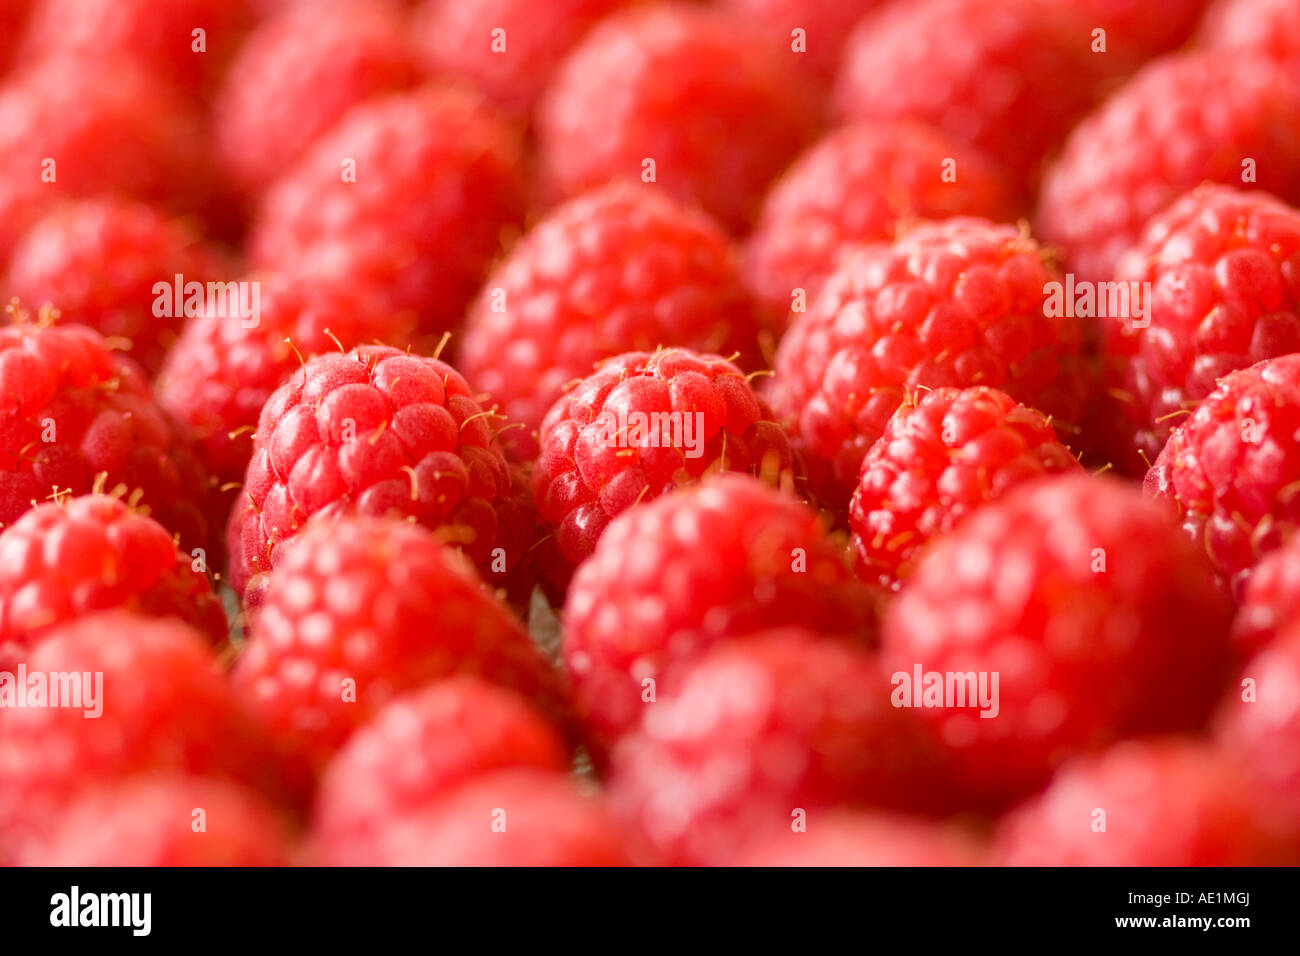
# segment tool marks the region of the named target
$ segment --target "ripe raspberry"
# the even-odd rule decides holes
[[[286,825],[275,809],[254,793],[227,781],[159,773],[93,789],[67,809],[47,842],[21,862],[25,866],[136,867],[215,866],[285,866],[290,863],[291,841]]]
[[[800,809],[815,819],[820,810],[856,801],[897,810],[929,801],[932,767],[910,715],[890,706],[889,685],[874,656],[839,641],[788,628],[717,645],[666,681],[672,690],[645,712],[640,731],[623,739],[615,751],[610,796],[618,812],[634,822],[667,861],[680,864],[727,864],[746,842],[788,832]]]
[[[770,312],[769,321],[783,330],[796,288],[804,290],[805,298],[812,298],[835,266],[843,249],[852,243],[892,239],[897,227],[915,218],[944,219],[954,215],[984,216],[997,221],[1015,220],[1018,206],[1001,172],[976,151],[959,146],[931,127],[909,121],[847,125],[831,132],[804,152],[767,194],[757,226],[747,241],[742,271],[746,284]],[[959,157],[956,181],[943,181],[945,159]]]
[[[470,83],[482,91],[499,109],[524,119],[561,62],[592,24],[627,0],[551,0],[543,5],[527,0],[426,0],[418,9],[411,30],[428,71]]]
[[[364,103],[318,139],[293,169],[268,190],[248,241],[251,257],[258,266],[302,270],[352,283],[391,308],[416,310],[425,329],[444,329],[456,325],[494,255],[500,251],[503,234],[522,221],[523,191],[516,138],[477,99],[453,90],[422,88]]]
[[[95,701],[83,696],[80,707],[26,706],[7,710],[0,724],[0,861],[9,862],[40,843],[65,808],[89,789],[150,771],[174,771],[239,780],[278,798],[285,778],[262,742],[263,734],[238,705],[203,637],[178,620],[143,617],[118,609],[72,621],[52,631],[30,654],[26,663],[29,686],[32,676],[79,672],[94,675]],[[103,709],[98,719],[86,719],[85,712]]]
[[[1300,815],[1300,626],[1300,619],[1294,617],[1283,633],[1245,666],[1240,676],[1241,682],[1230,689],[1215,725],[1215,738],[1221,749],[1243,766],[1248,779]],[[1244,685],[1247,678],[1253,681],[1249,699]]]
[[[766,186],[794,154],[816,135],[822,110],[810,85],[788,58],[751,29],[718,11],[680,5],[634,9],[611,15],[592,30],[562,64],[537,109],[537,128],[543,179],[551,192],[565,197],[616,178],[657,182],[682,203],[703,206],[733,232],[742,233],[751,224]]]
[[[736,351],[753,356],[756,332],[753,309],[740,284],[728,238],[707,215],[683,207],[650,188],[619,184],[590,192],[557,209],[528,233],[490,277],[468,314],[458,364],[474,384],[486,391],[512,421],[524,424],[524,430],[504,432],[502,438],[520,459],[537,456],[536,428],[568,384],[589,374],[599,361],[622,352],[676,346],[728,355]]]
[[[20,37],[34,0],[0,0],[0,72],[7,71],[11,64],[11,60],[17,48]]]
[[[558,712],[556,677],[511,613],[487,590],[467,563],[424,528],[403,521],[355,518],[330,521],[318,518],[289,546],[268,579],[253,620],[252,633],[233,671],[234,683],[278,738],[319,768],[349,734],[394,695],[450,673],[475,673],[538,698],[550,712]]]
[[[1247,659],[1272,644],[1278,633],[1293,621],[1300,621],[1300,539],[1294,539],[1288,544],[1268,553],[1260,559],[1243,588],[1233,626],[1232,637],[1242,659]]]
[[[1300,834],[1294,821],[1260,800],[1242,784],[1241,768],[1202,745],[1178,741],[1131,742],[1119,745],[1101,755],[1072,763],[1044,793],[1002,820],[992,851],[995,862],[1013,866],[1236,866],[1295,864],[1300,860]],[[1105,831],[1096,827],[1098,809],[1105,811]]]
[[[975,866],[981,863],[981,852],[975,840],[958,829],[914,818],[890,814],[833,811],[809,818],[807,832],[788,831],[758,842],[744,850],[735,861],[738,866],[786,867],[922,867]]]
[[[1167,0],[1157,5],[1144,0],[1035,0],[1055,15],[1073,17],[1087,28],[1091,42],[1091,31],[1102,28],[1105,32],[1105,57],[1118,59],[1119,65],[1110,72],[1121,73],[1138,66],[1145,60],[1179,48],[1195,31],[1207,0]]]
[[[1230,669],[1227,636],[1230,613],[1202,554],[1185,540],[1164,510],[1118,480],[1069,475],[1031,483],[980,509],[933,546],[884,615],[883,654],[893,673],[983,674],[1000,675],[996,719],[984,719],[980,707],[925,707],[919,713],[930,730],[947,748],[971,807],[996,806],[1040,787],[1064,756],[1102,746],[1126,734],[1196,728],[1214,703]]]
[[[1300,57],[1300,25],[1293,0],[1217,0],[1205,14],[1199,35],[1199,42],[1207,48],[1225,54],[1247,57],[1266,56],[1282,61]]]
[[[814,487],[837,505],[848,500],[858,478],[861,461],[907,393],[921,388],[992,386],[1049,415],[1067,438],[1081,411],[1085,388],[1080,331],[1074,319],[1045,315],[1045,285],[1060,278],[1038,245],[1016,227],[960,217],[937,223],[921,223],[891,245],[874,244],[849,253],[804,314],[796,316],[777,353],[769,396],[776,414],[788,420],[803,446],[825,465],[826,474],[819,474],[816,460],[807,461]]]
[[[200,117],[146,70],[130,60],[114,60],[111,66],[69,54],[51,56],[30,67],[14,72],[0,88],[0,263],[8,257],[18,236],[59,198],[114,195],[150,200],[180,213],[200,211],[212,226],[227,226],[227,203],[213,188],[214,177]]]
[[[844,43],[852,28],[868,11],[881,5],[885,0],[721,0],[720,6],[734,16],[754,23],[769,45],[789,52],[795,59],[796,66],[812,75],[818,82],[829,84],[839,67]],[[795,29],[803,30],[803,51],[795,53]]]
[[[493,505],[510,493],[508,466],[494,442],[495,426],[475,401],[466,380],[447,363],[380,345],[314,357],[272,394],[262,409],[244,485],[237,541],[231,541],[233,585],[242,592],[251,574],[266,572],[278,563],[277,546],[295,535],[303,522],[314,513],[336,514],[354,510],[363,515],[395,514],[416,519],[465,549],[482,566],[491,559],[499,528]]]
[[[611,740],[634,726],[647,706],[643,701],[643,680],[660,678],[667,667],[724,639],[774,627],[799,625],[825,633],[856,635],[866,641],[875,637],[875,592],[857,581],[846,564],[843,546],[832,541],[813,509],[745,475],[719,475],[694,488],[684,489],[627,512],[612,521],[592,556],[581,565],[571,585],[565,610],[564,654],[579,706],[602,740]]]
[[[699,354],[683,349],[665,349],[654,353],[634,352],[610,358],[551,407],[540,429],[540,454],[532,479],[539,515],[557,529],[559,551],[574,565],[590,554],[609,520],[638,503],[697,480],[710,471],[738,471],[751,473],[774,485],[790,487],[796,478],[796,462],[786,437],[737,367],[716,355]]]
[[[229,266],[223,253],[201,241],[187,223],[172,221],[152,206],[132,201],[109,199],[88,199],[59,208],[33,226],[17,243],[8,268],[7,285],[9,292],[36,308],[47,302],[57,309],[62,321],[92,326],[105,336],[122,342],[124,349],[149,375],[155,373],[183,323],[183,315],[157,316],[155,283],[171,283],[178,274],[187,282],[226,281]]]
[[[1053,10],[1014,0],[920,0],[914,3],[888,5],[862,19],[846,41],[835,97],[838,116],[848,120],[916,119],[930,122],[956,141],[975,146],[995,161],[1031,195],[1043,161],[1096,99],[1105,71],[1105,58],[1090,53],[1090,28]]]
[[[1207,554],[1238,598],[1254,564],[1265,554],[1293,537],[1300,515],[1300,449],[1294,438],[1300,430],[1300,354],[1270,359],[1226,376],[1215,391],[1174,431],[1145,480],[1147,494],[1173,499],[1187,536]]]
[[[848,513],[863,579],[894,588],[911,573],[929,540],[952,530],[967,514],[1028,480],[1052,473],[1082,471],[1068,448],[1059,442],[1049,421],[1038,411],[1019,405],[1004,393],[984,386],[965,389],[944,388],[922,393],[919,399],[900,406],[863,460],[861,476]]]
[[[122,608],[149,617],[178,617],[216,643],[224,642],[228,633],[225,611],[202,570],[196,571],[191,556],[178,551],[166,528],[117,499],[102,495],[89,495],[66,502],[43,504],[29,511],[0,536],[0,666],[24,658],[28,649],[54,626],[107,608]]]
[[[341,854],[346,843],[354,853],[374,844],[392,820],[417,811],[450,789],[485,773],[516,766],[563,773],[569,768],[567,748],[555,730],[516,693],[469,676],[447,678],[393,701],[359,729],[328,765],[315,799],[313,827],[317,838]]]
[[[411,812],[392,818],[376,820],[371,841],[316,842],[315,856],[320,864],[340,866],[507,866],[519,867],[590,866],[624,866],[634,862],[627,835],[610,815],[601,799],[580,789],[567,775],[533,768],[513,768],[475,777]]]
[[[161,5],[153,0],[36,0],[22,43],[24,58],[35,59],[54,52],[115,65],[127,57],[157,73],[163,83],[196,97],[216,82],[253,19],[248,0],[169,0]],[[196,49],[195,30],[202,30],[202,49]]]
[[[327,130],[349,110],[367,99],[414,85],[419,76],[405,32],[404,11],[395,4],[356,0],[336,1],[323,5],[315,4],[292,7],[263,22],[240,48],[213,105],[216,147],[223,167],[235,182],[256,193],[283,174]]]
[[[146,381],[134,363],[111,351],[98,332],[78,325],[33,324],[20,320],[0,330],[0,481],[0,523],[7,526],[36,503],[67,492],[77,496],[95,489],[122,489],[173,534],[179,534],[182,551],[210,545],[203,510],[208,481],[195,456],[154,401]]]
[[[1151,466],[1182,414],[1190,413],[1226,374],[1266,358],[1300,351],[1300,212],[1259,191],[1245,192],[1222,186],[1205,186],[1184,197],[1151,220],[1141,241],[1121,259],[1116,278],[1122,282],[1151,284],[1146,327],[1136,327],[1135,314],[1103,318],[1108,407],[1105,428],[1109,457],[1129,473],[1140,475]]]
[[[1256,186],[1292,201],[1300,197],[1300,104],[1281,67],[1263,60],[1214,54],[1173,54],[1152,62],[1073,130],[1060,156],[1044,176],[1037,217],[1039,235],[1065,249],[1072,269],[1087,280],[1110,280],[1119,257],[1134,244],[1147,221],[1177,197],[1205,181]]]

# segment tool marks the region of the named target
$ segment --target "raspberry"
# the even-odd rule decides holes
[[[907,394],[919,388],[992,386],[1051,416],[1065,435],[1080,415],[1085,387],[1080,331],[1073,318],[1046,315],[1045,284],[1060,279],[1037,244],[1016,227],[959,217],[936,223],[920,223],[891,245],[873,244],[847,254],[805,314],[797,315],[777,352],[769,396],[775,412],[790,422],[803,447],[825,464],[826,474],[817,473],[817,460],[808,460],[813,486],[841,508],[854,489],[863,457]]]
[[[613,14],[591,30],[561,66],[537,110],[537,130],[543,179],[551,192],[564,197],[616,178],[660,182],[670,194],[686,204],[703,206],[733,232],[742,233],[752,221],[765,188],[790,158],[817,134],[821,109],[811,88],[784,54],[753,31],[717,11],[679,5],[647,7]]]
[[[1300,540],[1294,540],[1262,557],[1251,573],[1242,591],[1232,633],[1233,640],[1243,659],[1260,651],[1271,644],[1279,631],[1292,621],[1300,620]]]
[[[18,241],[9,264],[7,284],[10,293],[36,307],[48,302],[58,310],[61,320],[91,326],[109,338],[123,342],[124,350],[152,376],[179,331],[184,316],[157,316],[155,284],[183,276],[185,282],[225,281],[228,265],[223,254],[205,243],[184,222],[172,221],[150,205],[125,200],[93,199],[69,203],[38,222]]]
[[[511,866],[515,867],[594,866],[621,866],[633,863],[628,838],[598,798],[580,789],[566,775],[532,768],[514,768],[476,777],[405,815],[378,821],[370,842],[317,842],[315,855],[327,866]]]
[[[224,609],[204,573],[195,570],[190,556],[177,550],[166,528],[117,499],[102,495],[89,495],[66,502],[43,504],[29,511],[0,536],[0,661],[17,660],[52,627],[103,609],[122,608],[149,617],[178,617],[217,643],[226,641],[228,630]]]
[[[1247,778],[1300,815],[1300,636],[1299,619],[1294,618],[1282,635],[1247,664],[1241,674],[1241,681],[1228,695],[1215,723],[1215,738],[1220,747],[1245,768]],[[1247,699],[1247,678],[1253,682]]]
[[[1065,755],[1102,746],[1126,734],[1196,728],[1212,707],[1231,666],[1226,639],[1230,613],[1202,554],[1183,538],[1165,510],[1115,479],[1063,476],[1031,483],[980,509],[933,546],[884,615],[883,654],[893,673],[953,675],[998,675],[997,719],[981,719],[992,709],[963,706],[921,707],[921,719],[948,750],[970,805],[994,807],[1038,788]]]
[[[6,259],[19,235],[56,199],[109,194],[149,200],[186,214],[199,210],[214,225],[226,225],[226,202],[213,190],[214,176],[199,116],[151,74],[131,60],[115,60],[110,67],[99,61],[68,54],[49,56],[33,66],[11,74],[0,90],[0,263]]]
[[[1207,12],[1202,22],[1199,38],[1203,46],[1221,53],[1244,57],[1265,56],[1284,61],[1290,58],[1300,58],[1300,26],[1297,22],[1295,4],[1290,0],[1217,0]]]
[[[590,554],[609,520],[636,504],[697,480],[710,471],[740,471],[758,475],[770,484],[788,487],[794,483],[796,463],[786,437],[738,368],[719,356],[697,354],[685,349],[668,349],[652,353],[632,352],[609,359],[550,408],[540,429],[540,454],[532,479],[538,513],[555,528],[561,553],[574,565]]]
[[[248,241],[249,254],[258,266],[301,270],[350,282],[391,308],[416,310],[425,328],[448,328],[457,323],[507,232],[522,220],[523,193],[516,138],[476,99],[456,91],[422,88],[362,104],[316,141],[295,167],[268,190]]]
[[[178,534],[183,551],[210,546],[202,508],[207,492],[207,478],[193,454],[155,402],[137,366],[112,351],[98,333],[78,325],[31,324],[20,319],[0,331],[0,489],[0,524],[9,525],[37,502],[68,494],[81,495],[94,489],[121,489],[174,534]]]
[[[159,773],[93,789],[68,808],[46,844],[21,862],[26,866],[135,867],[214,866],[284,866],[290,863],[291,838],[278,812],[253,792],[226,781]]]
[[[818,82],[829,84],[838,69],[845,40],[856,22],[868,11],[881,5],[885,0],[723,0],[719,5],[733,16],[755,23],[770,45],[790,52],[797,57],[796,64],[816,78]],[[803,30],[803,51],[795,53],[795,29]]]
[[[272,394],[262,409],[244,484],[245,503],[239,507],[238,541],[231,541],[233,584],[242,591],[251,575],[267,571],[278,563],[277,549],[311,514],[351,512],[377,516],[393,514],[414,518],[462,547],[482,566],[490,561],[499,526],[493,505],[510,493],[509,470],[494,440],[495,427],[474,399],[465,378],[442,361],[379,345],[314,357]]]
[[[890,814],[833,811],[810,818],[806,832],[786,832],[755,843],[740,854],[735,864],[739,866],[788,867],[896,867],[977,866],[981,861],[979,847],[973,839],[958,829],[918,819]]]
[[[1293,537],[1300,515],[1300,448],[1294,440],[1300,428],[1300,355],[1292,354],[1264,361],[1226,376],[1219,385],[1174,432],[1144,480],[1147,494],[1173,499],[1187,536],[1206,553],[1238,597],[1257,559]]]
[[[834,100],[841,119],[878,121],[910,118],[930,122],[953,139],[981,149],[1031,194],[1043,159],[1063,139],[1077,118],[1095,102],[1104,72],[1104,58],[1091,54],[1089,28],[1057,11],[1013,0],[920,0],[914,3],[888,5],[862,19],[846,41]]]
[[[1178,741],[1132,742],[1121,744],[1099,756],[1078,761],[1066,768],[1045,792],[1001,821],[992,855],[1003,866],[1246,866],[1294,864],[1300,861],[1300,832],[1292,821],[1242,786],[1240,768],[1202,745]],[[1097,827],[1098,810],[1104,811],[1104,831]]]
[[[1044,176],[1037,217],[1039,235],[1065,249],[1072,269],[1087,280],[1109,280],[1121,255],[1134,244],[1146,222],[1174,199],[1205,181],[1255,186],[1292,200],[1300,197],[1300,104],[1281,67],[1258,59],[1212,54],[1173,54],[1152,62],[1074,129],[1061,154]]]
[[[1146,328],[1135,327],[1134,315],[1103,318],[1109,413],[1105,433],[1111,457],[1128,473],[1142,475],[1158,455],[1180,415],[1190,413],[1224,375],[1268,358],[1300,350],[1300,212],[1261,192],[1244,192],[1221,186],[1205,186],[1182,198],[1150,221],[1140,242],[1121,259],[1116,278],[1122,282],[1151,284]]]
[[[397,4],[338,0],[329,4],[293,6],[263,22],[240,48],[213,105],[216,147],[224,170],[245,189],[257,192],[282,175],[317,139],[351,108],[373,97],[412,86],[420,77],[405,34],[404,13]]]
[[[1083,23],[1091,37],[1091,30],[1105,29],[1106,48],[1104,56],[1118,58],[1121,72],[1141,64],[1144,60],[1179,48],[1195,31],[1207,0],[1166,0],[1158,5],[1142,0],[1035,0],[1057,16],[1070,16]]]
[[[909,575],[931,539],[948,532],[969,513],[1026,481],[1046,474],[1081,470],[1068,448],[1059,442],[1049,421],[1038,411],[1019,405],[1004,393],[984,386],[965,389],[939,388],[901,406],[863,460],[861,476],[850,505],[850,522],[863,578],[892,588]]]
[[[33,676],[75,673],[94,675],[95,700],[83,696],[79,706],[26,706],[7,709],[0,723],[0,860],[8,861],[39,844],[66,807],[89,789],[150,771],[175,771],[242,781],[275,798],[284,794],[285,777],[262,743],[262,733],[239,707],[203,637],[178,620],[145,617],[119,610],[82,618],[56,628],[32,650],[26,662],[29,687]],[[102,711],[97,719],[86,719],[85,712]]]
[[[747,285],[771,313],[769,320],[783,329],[796,289],[803,289],[806,298],[812,298],[835,266],[842,249],[851,243],[891,239],[899,225],[915,218],[943,219],[953,215],[975,215],[1001,221],[1015,220],[1018,207],[1001,172],[974,150],[961,147],[930,127],[910,121],[850,125],[834,130],[803,153],[768,193],[756,228],[747,241],[742,272]],[[960,156],[956,181],[944,182],[944,160]]]
[[[555,730],[517,694],[470,676],[446,678],[392,702],[355,733],[328,766],[317,793],[314,812],[314,835],[340,853],[347,844],[356,853],[373,844],[393,819],[416,812],[447,791],[477,776],[514,766],[564,773],[569,765],[566,746]]]
[[[803,810],[815,821],[819,810],[859,801],[898,810],[927,800],[932,767],[909,714],[891,707],[888,682],[872,654],[800,629],[786,629],[719,644],[669,678],[670,692],[646,711],[639,732],[624,738],[615,752],[610,798],[619,812],[634,822],[670,863],[729,864],[745,842],[787,832]]]
[[[207,514],[213,527],[224,525],[252,455],[254,433],[262,407],[275,390],[301,368],[303,355],[310,356],[379,341],[396,348],[425,344],[417,333],[415,313],[389,310],[366,293],[341,280],[276,272],[244,280],[257,284],[258,315],[252,328],[241,315],[202,312],[188,321],[162,368],[154,387],[160,406],[190,431],[198,455],[223,489],[213,494]]]
[[[483,92],[498,108],[524,119],[563,59],[595,21],[623,4],[626,0],[551,0],[543,5],[527,0],[426,0],[417,10],[412,32],[426,68],[433,73],[468,82]]]
[[[741,287],[728,238],[707,215],[684,208],[652,189],[616,185],[585,194],[551,213],[524,238],[492,274],[468,314],[458,362],[467,377],[490,394],[510,420],[524,424],[524,431],[503,434],[518,457],[536,457],[535,431],[566,385],[589,374],[599,361],[621,352],[675,346],[723,354],[756,352],[753,308]]]
[[[551,713],[559,710],[556,677],[511,613],[485,589],[471,567],[424,528],[401,521],[358,518],[330,521],[316,518],[288,548],[267,581],[249,639],[232,675],[235,684],[276,736],[319,768],[356,727],[394,695],[450,673],[475,673],[538,698]]]
[[[822,633],[851,634],[867,640],[875,637],[874,592],[855,580],[846,563],[843,546],[832,542],[813,509],[746,476],[721,474],[694,488],[684,489],[627,512],[612,521],[592,556],[581,565],[571,585],[565,610],[564,654],[578,703],[602,739],[609,740],[633,727],[646,707],[643,696],[646,679],[658,680],[669,666],[721,640],[773,627],[800,625]]]

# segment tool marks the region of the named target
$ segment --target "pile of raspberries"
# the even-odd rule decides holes
[[[1300,865],[1300,20],[1294,0],[472,0],[0,0],[0,495],[0,865]]]

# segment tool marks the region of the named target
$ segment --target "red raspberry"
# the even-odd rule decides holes
[[[228,629],[224,610],[201,567],[196,571],[194,558],[177,550],[168,531],[146,515],[137,513],[120,500],[102,495],[89,495],[66,502],[43,504],[26,513],[0,536],[0,663],[19,659],[52,627],[100,610],[119,607],[150,617],[178,617],[217,643],[225,642]]]
[[[1004,393],[984,386],[965,389],[943,388],[927,392],[900,407],[863,460],[861,476],[848,513],[863,578],[895,589],[911,572],[930,540],[952,530],[967,514],[1030,479],[1052,473],[1082,471],[1069,449],[1059,442],[1049,420],[1038,411],[1019,405]]]
[[[240,48],[213,105],[216,145],[222,165],[235,182],[256,193],[283,174],[327,130],[354,106],[378,95],[412,86],[419,76],[405,32],[404,11],[395,4],[363,0],[294,6],[262,23]]]
[[[887,5],[861,21],[846,41],[835,97],[838,115],[849,120],[915,119],[930,122],[957,141],[981,149],[1030,194],[1037,182],[1041,161],[1063,139],[1078,117],[1094,103],[1105,71],[1105,57],[1091,53],[1088,27],[1055,11],[1016,0],[921,0],[913,3]]]
[[[1141,64],[1144,60],[1179,48],[1195,31],[1207,0],[1165,0],[1157,5],[1144,0],[1032,0],[1048,8],[1055,15],[1072,17],[1086,28],[1091,45],[1093,29],[1105,29],[1106,57],[1119,59],[1119,65],[1110,72],[1118,73]]]
[[[251,575],[267,571],[278,563],[277,549],[313,514],[355,511],[364,515],[396,514],[416,519],[462,547],[482,566],[491,560],[499,526],[493,505],[510,493],[508,467],[495,442],[495,425],[477,403],[465,378],[444,362],[380,345],[314,357],[273,393],[262,409],[244,484],[245,503],[239,507],[238,540],[231,542],[233,584],[242,591]]]
[[[1300,625],[1300,618],[1291,618],[1290,627],[1244,667],[1239,684],[1231,688],[1215,724],[1215,738],[1220,747],[1244,766],[1249,780],[1280,800],[1300,816]]]
[[[1124,743],[1098,756],[1080,760],[1067,767],[1045,792],[1001,821],[992,855],[1003,866],[1252,866],[1300,863],[1300,832],[1291,820],[1243,786],[1241,768],[1202,745],[1179,741],[1134,742]]]
[[[233,681],[278,738],[319,768],[349,734],[394,695],[450,673],[475,673],[539,698],[553,712],[558,710],[556,677],[512,614],[485,587],[467,563],[426,529],[403,521],[357,518],[332,521],[315,519],[288,548],[267,580],[262,601],[254,616],[251,636],[233,671]]]
[[[226,281],[229,266],[223,253],[201,241],[187,223],[173,221],[151,206],[131,201],[108,199],[92,199],[71,203],[52,212],[29,230],[15,246],[6,281],[10,293],[35,307],[48,303],[57,309],[63,321],[91,326],[107,337],[121,341],[125,351],[152,376],[185,321],[183,314],[157,316],[155,284],[183,276],[185,282]]]
[[[645,712],[639,732],[624,738],[615,752],[610,800],[671,863],[730,864],[747,841],[770,838],[789,830],[804,810],[815,824],[818,811],[850,802],[865,802],[894,809],[910,808],[929,800],[932,767],[909,714],[891,707],[888,682],[871,653],[796,628],[753,635],[744,641],[722,642],[669,678],[672,690]]]
[[[213,176],[199,117],[148,72],[130,61],[113,62],[110,78],[101,63],[64,55],[44,59],[36,65],[11,74],[0,90],[0,263],[8,257],[16,240],[56,199],[111,194],[153,200],[177,211],[215,213],[219,204],[212,191]]]
[[[1263,556],[1252,571],[1242,591],[1232,633],[1233,640],[1244,660],[1271,645],[1280,630],[1293,621],[1300,621],[1300,539],[1294,539],[1287,544]]]
[[[611,15],[591,31],[564,62],[538,107],[537,128],[543,177],[551,192],[567,196],[613,179],[648,179],[652,159],[654,180],[683,203],[703,206],[733,232],[742,233],[752,221],[765,188],[791,157],[817,134],[821,111],[815,95],[794,64],[760,35],[719,11],[679,5],[645,7]]]
[[[1300,350],[1300,212],[1259,191],[1245,192],[1222,186],[1205,186],[1180,199],[1150,221],[1140,242],[1121,259],[1116,279],[1125,283],[1151,283],[1144,328],[1137,324],[1137,313],[1103,318],[1108,408],[1106,426],[1101,433],[1108,441],[1109,457],[1129,473],[1142,475],[1158,455],[1180,415],[1189,414],[1225,374],[1268,358]]]
[[[796,65],[809,73],[822,83],[830,83],[839,66],[845,41],[855,23],[868,11],[881,5],[885,0],[721,0],[719,5],[733,16],[754,23],[769,43],[796,56]],[[802,29],[802,50],[796,53],[796,29]]]
[[[32,60],[49,53],[62,53],[114,66],[127,57],[157,73],[164,84],[196,96],[215,84],[252,20],[247,0],[169,0],[161,4],[153,0],[36,0],[23,41],[23,56]],[[203,29],[202,50],[196,50],[195,30]]]
[[[148,508],[152,516],[180,538],[182,550],[210,546],[203,512],[208,480],[198,462],[154,400],[137,365],[113,352],[97,332],[78,325],[31,324],[21,320],[0,330],[0,480],[0,524],[9,525],[37,502],[49,499],[55,494],[81,495],[95,488],[113,490],[120,486],[132,501]]]
[[[960,217],[937,223],[921,223],[891,245],[874,244],[849,253],[804,314],[796,316],[777,353],[769,395],[775,412],[788,420],[810,454],[827,463],[828,474],[812,473],[814,486],[836,504],[847,501],[859,475],[861,460],[907,394],[921,388],[992,386],[1051,416],[1067,436],[1080,415],[1085,387],[1079,329],[1074,319],[1045,315],[1045,285],[1060,278],[1040,247],[1017,227]]]
[[[502,437],[522,459],[537,456],[535,431],[566,385],[589,374],[599,361],[622,352],[676,346],[723,354],[756,352],[754,311],[740,284],[728,238],[707,215],[683,207],[651,188],[619,184],[591,192],[557,209],[529,232],[490,277],[469,312],[458,361],[466,376],[491,395],[511,421],[523,423],[523,432],[508,431]]]
[[[592,556],[581,565],[570,588],[565,611],[564,654],[578,703],[602,740],[611,740],[634,726],[644,708],[644,680],[660,678],[667,667],[721,640],[773,627],[800,625],[823,633],[850,634],[869,640],[875,637],[875,592],[853,579],[842,545],[832,541],[813,509],[746,476],[720,475],[695,488],[685,489],[626,512],[611,523]]]
[[[284,866],[290,863],[291,838],[278,812],[253,792],[225,781],[169,773],[141,777],[91,790],[65,812],[47,842],[21,862],[25,866],[130,867],[221,866]]]
[[[1151,63],[1074,129],[1061,154],[1044,176],[1037,218],[1039,235],[1064,247],[1073,270],[1087,280],[1110,280],[1119,257],[1133,245],[1148,220],[1177,197],[1205,181],[1256,186],[1289,199],[1300,198],[1300,103],[1282,69],[1275,64],[1243,57],[1188,53],[1169,55]]]
[[[363,853],[394,819],[415,813],[447,791],[479,775],[506,768],[521,767],[564,773],[569,767],[567,748],[557,732],[517,694],[472,676],[446,678],[392,702],[355,733],[328,766],[316,796],[313,827],[317,840],[329,844],[335,853]]]
[[[1227,636],[1230,613],[1202,554],[1183,538],[1165,510],[1114,479],[1071,476],[1036,481],[975,512],[931,549],[885,614],[883,648],[888,667],[896,674],[985,675],[998,675],[997,719],[982,719],[993,709],[951,705],[920,707],[920,715],[935,737],[947,747],[970,806],[996,806],[1042,785],[1056,765],[1072,752],[1097,748],[1127,734],[1197,727],[1213,705],[1230,669]],[[925,688],[913,687],[914,701]]]
[[[1280,60],[1300,57],[1300,23],[1293,0],[1217,0],[1205,14],[1198,39],[1204,47],[1226,54],[1247,57],[1264,55]]]
[[[613,819],[601,799],[579,788],[567,775],[533,768],[513,768],[478,776],[403,815],[377,821],[370,842],[316,842],[315,855],[326,866],[497,866],[530,867],[631,865],[634,861],[627,834]]]
[[[522,220],[523,190],[516,138],[478,100],[455,91],[425,88],[373,100],[352,111],[312,146],[293,169],[268,190],[248,242],[255,265],[301,269],[349,282],[392,308],[417,310],[425,327],[443,329],[456,324],[502,242],[502,235]]]
[[[530,0],[426,0],[417,11],[412,31],[426,67],[432,72],[475,85],[501,110],[525,119],[562,60],[594,22],[627,0],[551,0],[543,5]]]
[[[262,743],[263,734],[238,705],[203,637],[178,620],[145,617],[119,610],[79,619],[60,626],[33,649],[25,664],[30,686],[32,676],[78,672],[91,675],[96,700],[81,699],[82,707],[27,706],[7,710],[0,724],[0,860],[7,861],[39,844],[66,807],[89,789],[150,771],[175,771],[239,780],[277,797],[283,793],[283,774]],[[98,719],[87,719],[85,712],[103,709]]]
[[[1207,553],[1237,597],[1259,558],[1293,537],[1300,516],[1300,448],[1294,438],[1300,430],[1300,355],[1293,354],[1270,359],[1226,376],[1190,417],[1176,429],[1144,480],[1147,494],[1173,499],[1188,537]]]
[[[11,60],[18,46],[24,24],[29,16],[30,8],[34,5],[34,0],[0,0],[0,72],[7,71],[11,64]]]
[[[980,848],[974,839],[958,829],[918,819],[890,814],[832,811],[809,819],[806,832],[785,832],[749,846],[736,860],[737,866],[788,867],[930,867],[975,866],[981,863]]]
[[[668,348],[654,353],[632,352],[609,359],[552,406],[540,429],[540,454],[532,479],[539,514],[556,529],[560,551],[574,565],[590,554],[608,522],[625,509],[701,478],[709,471],[741,471],[760,476],[771,485],[792,486],[797,465],[787,439],[740,370],[724,358]]]
[[[757,225],[747,242],[742,272],[748,286],[770,312],[769,320],[783,329],[797,289],[804,290],[804,299],[811,299],[834,268],[843,249],[852,243],[892,239],[898,226],[916,218],[943,219],[953,215],[978,215],[1001,221],[1015,220],[1017,207],[1002,173],[974,150],[959,146],[932,128],[910,121],[850,125],[832,131],[802,154],[768,193]],[[945,160],[959,158],[955,183],[942,180]]]

